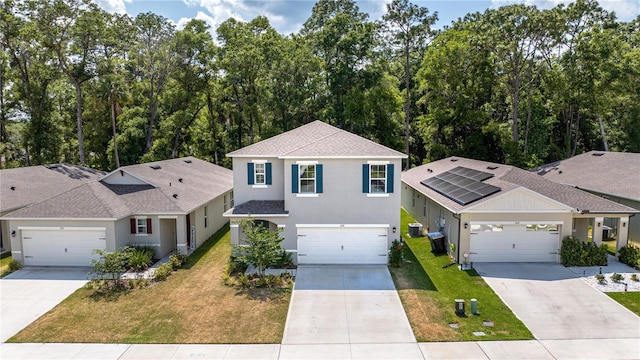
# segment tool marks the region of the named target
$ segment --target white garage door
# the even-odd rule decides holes
[[[365,228],[359,227],[298,227],[298,263],[303,264],[387,264],[387,227],[379,227]]]
[[[105,228],[52,228],[50,229],[40,228],[36,230],[32,229],[22,229],[22,236],[23,252],[25,265],[36,266],[90,266],[90,260],[99,257],[92,253],[94,249],[106,250],[106,233]]]
[[[557,225],[548,225],[544,224],[536,225],[490,225],[484,224],[480,225],[471,223],[470,252],[469,261],[474,262],[557,262],[560,243],[560,237]]]

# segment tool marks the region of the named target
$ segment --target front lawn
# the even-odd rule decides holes
[[[607,295],[612,298],[625,307],[639,316],[640,316],[640,292],[608,292]]]
[[[86,288],[79,289],[55,308],[9,340],[13,342],[151,343],[281,343],[291,294],[291,288],[283,290],[251,289],[244,290],[223,285],[223,279],[230,257],[230,237],[227,225],[198,249],[187,261],[184,267],[172,275],[165,281],[148,288],[133,291],[114,298],[107,299],[94,296],[95,292]]]
[[[475,271],[459,271],[456,265],[444,267],[452,262],[447,255],[434,256],[431,252],[431,247],[426,237],[416,238],[405,237],[405,258],[408,262],[398,268],[390,267],[395,284],[417,340],[421,342],[430,341],[459,341],[533,339],[532,334],[499,298]],[[454,299],[466,299],[466,317],[455,316]],[[406,231],[408,223],[415,222],[406,211],[402,209],[401,230]],[[470,298],[477,298],[479,315],[470,315]],[[472,332],[484,332],[486,336],[474,336]],[[491,321],[494,326],[483,326],[485,320]],[[458,328],[453,328],[448,324],[457,324]]]

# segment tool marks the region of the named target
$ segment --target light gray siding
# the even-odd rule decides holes
[[[238,205],[251,200],[282,200],[284,197],[284,161],[276,158],[243,158],[233,157],[233,177],[234,199],[235,204]],[[272,184],[261,187],[248,184],[248,171],[247,164],[254,160],[265,160],[272,164]]]

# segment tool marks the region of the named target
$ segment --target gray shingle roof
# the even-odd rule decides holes
[[[595,151],[591,151],[574,157],[541,166],[531,171],[552,181],[584,189],[640,201],[640,153],[630,153]]]
[[[145,185],[119,185],[109,184],[102,181],[91,181],[47,200],[11,213],[6,218],[38,218],[91,219],[95,218],[108,219],[117,219],[136,214],[185,214],[190,212],[214,198],[232,189],[232,171],[196,158],[189,158],[174,159],[123,167],[122,169],[150,182],[157,186]],[[158,170],[151,169],[149,165],[160,166]]]
[[[37,203],[70,190],[87,182],[95,180],[104,174],[104,172],[79,166],[67,164],[54,164],[46,166],[34,166],[19,168],[0,170],[0,213],[8,212],[32,204]]]
[[[284,208],[284,201],[280,200],[252,200],[236,206],[229,212],[232,215],[263,215],[267,214],[276,215],[285,215],[289,213]]]
[[[226,155],[230,157],[247,157],[251,156],[258,157],[301,158],[316,158],[327,157],[338,158],[342,157],[393,158],[406,158],[405,154],[389,148],[354,134],[319,121],[315,121],[310,123],[232,152]]]
[[[521,187],[531,190],[581,212],[606,213],[637,213],[637,210],[569,186],[553,182],[535,174],[512,166],[456,157],[451,157],[416,167],[402,173],[402,181],[434,200],[455,213],[459,213],[472,206],[500,195],[507,191]],[[465,167],[493,174],[492,178],[485,180],[484,183],[500,187],[501,191],[487,197],[463,206],[427,187],[419,182],[459,166]],[[497,167],[491,170],[487,167]]]

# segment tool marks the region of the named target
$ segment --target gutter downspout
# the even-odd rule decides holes
[[[461,215],[459,214],[454,214],[456,213],[452,214],[453,217],[458,220],[458,242],[456,248],[457,252],[455,261],[457,262],[455,263],[459,263],[460,250],[460,246],[461,228]]]

